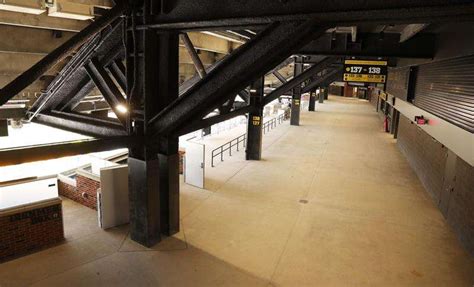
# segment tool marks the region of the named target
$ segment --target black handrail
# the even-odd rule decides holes
[[[237,151],[239,151],[239,146],[242,141],[243,143],[243,147],[247,146],[246,145],[247,133],[244,134],[239,136],[240,137],[235,138],[228,142],[218,147],[212,151],[211,156],[211,167],[214,167],[214,158],[219,155],[221,156],[221,161],[223,161],[223,156],[225,151],[229,150],[229,156],[232,156],[232,147],[237,146]],[[218,153],[215,152],[218,151]]]
[[[214,158],[220,155],[221,159],[221,163],[223,160],[224,152],[229,150],[229,156],[232,156],[232,147],[237,146],[236,150],[239,151],[239,147],[241,142],[243,142],[243,147],[246,147],[247,133],[244,134],[239,136],[240,137],[235,138],[228,142],[212,150],[211,155],[211,167],[214,167]],[[262,127],[264,134],[277,126],[277,124],[280,124],[288,118],[287,114],[281,114],[281,115],[268,121],[264,123]]]

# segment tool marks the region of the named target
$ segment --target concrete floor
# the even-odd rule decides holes
[[[205,191],[182,184],[182,231],[151,249],[146,249],[128,239],[128,226],[102,231],[96,227],[95,212],[69,201],[63,201],[67,242],[56,247],[0,265],[0,286],[249,286],[474,286],[474,262],[460,244],[389,135],[382,132],[382,124],[372,107],[364,101],[331,97],[329,101],[317,106],[316,113],[303,112],[300,128],[283,124],[264,137],[264,161],[246,163],[243,152],[206,171],[208,179]]]

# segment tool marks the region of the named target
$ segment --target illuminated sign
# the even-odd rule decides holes
[[[387,76],[387,61],[356,60],[345,60],[344,67],[344,71],[343,80],[346,82],[356,82],[379,83],[385,83]]]

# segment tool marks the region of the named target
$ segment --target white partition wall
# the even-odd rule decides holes
[[[128,184],[128,165],[119,165],[100,169],[100,175],[101,187],[97,197],[98,203],[98,208],[99,224],[101,228],[105,229],[128,223],[129,221],[129,207]]]

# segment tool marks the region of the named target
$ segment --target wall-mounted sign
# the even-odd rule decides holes
[[[387,75],[387,61],[358,60],[345,60],[344,67],[344,71],[343,80],[346,82],[355,82],[378,83],[385,83]]]

